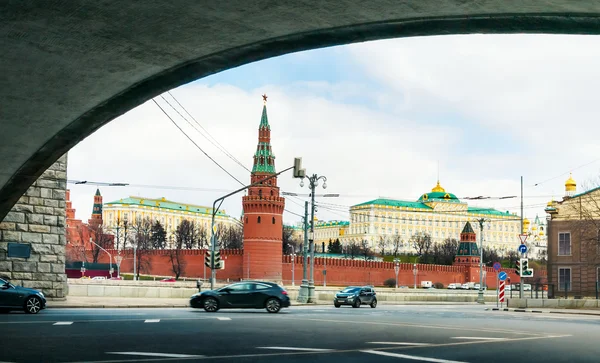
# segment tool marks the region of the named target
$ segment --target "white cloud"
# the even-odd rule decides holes
[[[382,86],[378,89],[351,82],[299,82],[277,86],[258,84],[250,91],[227,85],[207,86],[198,81],[172,91],[205,128],[231,153],[247,167],[251,168],[262,107],[260,95],[265,91],[269,96],[268,111],[277,170],[292,164],[294,156],[302,156],[307,172],[328,176],[328,193],[339,193],[343,197],[322,202],[350,205],[381,196],[414,200],[434,186],[439,162],[443,187],[461,197],[519,195],[519,175],[525,175],[528,214],[543,213],[541,207],[552,194],[561,197],[565,175],[535,188],[531,185],[596,159],[600,150],[596,142],[598,102],[596,89],[600,76],[595,60],[600,56],[600,37],[539,36],[460,36],[400,39],[352,45],[342,50],[359,62],[356,72],[365,72]],[[147,102],[106,126],[74,148],[69,158],[69,179],[221,189],[221,193],[133,187],[121,188],[101,188],[106,201],[132,195],[167,198],[178,201],[207,205],[227,190],[235,190],[239,185],[210,161],[177,130],[152,102]],[[181,119],[175,118],[200,146],[244,183],[249,181],[248,172],[222,154]],[[73,199],[79,218],[88,219],[95,187],[71,186]],[[488,200],[476,204],[518,211],[518,198],[504,201]],[[279,184],[284,191],[309,193],[288,175],[281,176]],[[241,214],[241,194],[227,200],[223,206],[232,216]],[[574,173],[580,183],[597,175],[598,164],[592,164]],[[346,213],[320,208],[319,218],[341,219]],[[302,214],[302,207],[289,200],[286,208]],[[297,216],[286,214],[287,221],[297,220]],[[365,102],[355,102],[361,95]]]

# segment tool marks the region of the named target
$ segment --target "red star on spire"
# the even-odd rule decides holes
[[[264,102],[266,103],[267,101],[268,96],[265,94],[263,94],[262,97]]]

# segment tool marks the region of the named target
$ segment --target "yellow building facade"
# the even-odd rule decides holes
[[[519,244],[518,236],[520,232],[520,217],[513,213],[503,212],[491,208],[469,207],[467,203],[460,201],[454,194],[447,192],[439,183],[428,193],[423,194],[417,201],[409,201],[386,199],[376,199],[350,207],[350,222],[347,233],[341,241],[345,244],[367,240],[373,249],[378,250],[378,244],[382,241],[390,246],[393,239],[400,239],[400,253],[414,253],[415,251],[410,242],[412,236],[418,234],[430,234],[434,243],[439,243],[448,238],[459,239],[461,231],[467,221],[472,223],[476,220],[483,218],[488,220],[484,225],[484,248],[494,248],[500,253],[505,253],[514,248]],[[472,225],[479,238],[480,231],[478,222]]]
[[[168,237],[172,235],[183,220],[188,220],[193,222],[198,226],[205,228],[209,236],[210,235],[212,208],[170,201],[164,198],[156,199],[131,196],[130,197],[103,204],[103,221],[105,228],[115,231],[118,225],[123,226],[123,221],[128,221],[129,226],[135,224],[137,220],[148,218],[153,221],[159,221],[164,227]],[[241,221],[226,214],[224,210],[219,210],[215,217],[215,223],[218,228],[228,227],[232,225],[242,227]]]
[[[322,221],[315,218],[314,226],[316,250],[321,251],[322,242],[326,244],[326,249],[330,240],[334,242],[337,238],[341,240],[347,234],[350,223],[347,221],[332,220],[334,221]],[[298,241],[303,241],[304,237],[302,226],[302,223],[287,227],[294,229],[293,237]]]

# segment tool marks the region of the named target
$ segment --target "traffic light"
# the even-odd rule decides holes
[[[302,168],[302,158],[295,158],[294,161],[293,177],[296,178],[304,178],[306,174],[305,169]]]
[[[518,276],[522,276],[522,269],[521,260],[517,260],[516,263],[516,267],[515,272]]]
[[[213,253],[214,261],[214,265],[213,269],[222,269],[224,266],[224,264],[222,260],[221,261],[220,251],[214,251]]]
[[[206,265],[204,266],[211,268],[211,262],[212,252],[210,251],[206,251],[205,260],[204,264]]]
[[[524,258],[520,260],[521,264],[521,268],[522,274],[521,272],[521,277],[533,277],[533,269],[530,269],[528,265],[528,259]]]

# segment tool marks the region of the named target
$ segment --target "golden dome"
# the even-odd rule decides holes
[[[571,173],[569,178],[565,183],[565,188],[567,192],[574,191],[572,192],[576,191],[576,185],[577,185],[575,181],[572,177],[572,175]]]
[[[445,191],[445,189],[441,187],[439,180],[438,179],[437,184],[432,190],[432,192],[440,192],[444,193]]]
[[[547,203],[547,207],[553,207],[554,203],[554,200],[552,200]]]
[[[526,218],[523,220],[523,224],[528,225],[530,224],[530,221]]]

